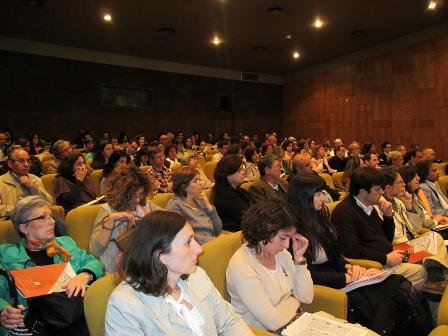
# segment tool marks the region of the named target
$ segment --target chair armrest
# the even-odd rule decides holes
[[[441,325],[432,330],[429,336],[444,336],[448,335],[448,326],[446,325]]]
[[[310,304],[302,304],[303,311],[307,312],[312,313],[320,311],[324,311],[338,318],[346,320],[347,318],[347,312],[348,302],[347,295],[341,290],[331,288],[326,286],[314,285],[314,301]]]
[[[262,330],[253,326],[249,325],[248,325],[254,334],[258,336],[274,336],[275,334],[269,332],[264,330]]]
[[[443,325],[448,325],[448,286],[445,290],[441,300],[439,306],[437,314],[437,324],[438,326]],[[448,335],[448,332],[447,334],[444,335]]]
[[[381,270],[383,268],[382,264],[376,261],[361,259],[355,259],[345,258],[346,261],[351,264],[360,266],[366,268],[366,269],[373,268]]]

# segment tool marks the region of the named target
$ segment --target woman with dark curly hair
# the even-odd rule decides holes
[[[54,191],[56,202],[56,204],[61,205],[66,212],[74,208],[91,201],[96,198],[96,192],[86,165],[85,159],[81,153],[74,153],[63,159],[58,168],[58,174],[56,179]]]
[[[143,218],[127,244],[133,248],[125,248],[118,272],[120,283],[113,292],[108,302],[105,323],[105,335],[186,335],[205,336],[230,335],[246,336],[254,335],[229,303],[224,300],[205,272],[197,266],[198,257],[202,252],[202,247],[195,241],[192,226],[178,213],[157,211]]]
[[[313,284],[304,254],[308,246],[308,240],[297,232],[295,223],[299,220],[285,202],[279,201],[267,201],[254,204],[245,212],[242,218],[242,233],[246,243],[239,248],[232,257],[229,263],[226,274],[228,291],[231,297],[231,303],[246,322],[259,328],[272,331],[278,331],[300,316],[301,308],[301,303],[311,303],[314,296]],[[286,250],[292,245],[293,256]]]
[[[108,162],[104,168],[100,185],[100,191],[101,195],[104,195],[104,192],[107,179],[111,174],[114,168],[117,166],[125,165],[130,164],[131,160],[131,158],[127,152],[123,150],[118,150],[113,152],[109,158]]]
[[[105,195],[108,203],[102,205],[97,215],[90,239],[90,246],[89,250],[104,263],[107,272],[114,272],[116,267],[119,250],[117,244],[113,241],[133,230],[140,219],[149,213],[161,208],[146,199],[150,193],[151,186],[146,173],[140,173],[134,165],[118,166],[108,178],[105,188]]]
[[[214,199],[214,204],[223,223],[223,229],[229,231],[235,232],[241,230],[241,217],[243,212],[250,206],[251,200],[247,191],[241,188],[241,186],[244,181],[246,169],[242,160],[238,155],[225,155],[218,163],[214,174],[215,184],[213,191]]]
[[[111,143],[107,142],[101,142],[99,145],[96,153],[92,163],[92,168],[96,170],[99,169],[104,169],[104,168],[108,161],[113,151],[113,148]]]

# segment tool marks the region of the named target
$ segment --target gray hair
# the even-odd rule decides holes
[[[272,168],[274,161],[281,161],[281,158],[278,157],[273,155],[265,155],[259,160],[258,165],[259,171],[261,176],[265,176],[265,168]]]
[[[392,160],[396,160],[400,157],[403,157],[402,153],[398,151],[392,151],[388,153],[388,157],[392,162]]]
[[[66,140],[57,140],[53,145],[51,149],[51,153],[55,155],[57,157],[55,158],[60,158],[60,155],[63,147],[66,145],[70,146],[70,142]]]
[[[23,233],[20,232],[19,227],[20,224],[24,224],[29,218],[29,213],[36,208],[39,208],[45,206],[51,207],[50,203],[48,202],[40,196],[35,195],[33,196],[28,196],[18,201],[16,205],[11,214],[11,220],[15,229],[20,236],[24,237]]]
[[[7,153],[8,160],[13,160],[13,156],[16,151],[21,150],[22,150],[28,153],[26,149],[19,145],[11,145],[8,150]]]

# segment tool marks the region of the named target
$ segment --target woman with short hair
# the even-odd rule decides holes
[[[166,210],[176,212],[184,216],[192,226],[195,233],[195,239],[201,244],[203,244],[219,235],[222,229],[222,222],[217,212],[215,207],[211,205],[204,191],[203,182],[198,174],[196,168],[185,166],[178,169],[173,175],[173,190],[176,196],[170,199],[166,206]]]
[[[103,169],[107,163],[109,159],[109,158],[113,152],[113,148],[111,143],[103,141],[99,145],[91,166],[94,170]]]
[[[118,274],[120,283],[109,297],[105,321],[105,335],[179,335],[212,336],[223,335],[248,336],[253,334],[229,303],[225,301],[203,270],[197,266],[198,258],[203,249],[194,238],[194,233],[190,224],[178,213],[157,211],[144,218],[131,236],[128,246],[133,246],[124,251]]]

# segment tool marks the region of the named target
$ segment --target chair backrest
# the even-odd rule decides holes
[[[334,209],[341,201],[336,201],[334,202],[327,203],[324,205],[326,205],[329,211],[329,213],[330,217]]]
[[[207,197],[210,203],[210,204],[214,204],[214,199],[213,188],[208,188],[204,190],[205,194]]]
[[[172,173],[176,172],[176,171],[182,167],[182,164],[177,162],[178,163],[173,163],[170,168]]]
[[[91,174],[92,182],[97,196],[100,196],[100,187],[101,181],[103,174],[103,170],[101,169],[97,169],[99,170],[94,170]]]
[[[105,336],[105,317],[108,300],[116,285],[114,281],[114,274],[107,274],[107,275],[93,283],[88,289],[84,298],[84,311],[88,326],[89,331],[91,336]]]
[[[56,179],[56,173],[51,173],[53,174],[47,174],[42,176],[41,179],[43,185],[46,191],[53,197],[54,197],[54,191]]]
[[[205,156],[199,155],[197,156],[198,162],[198,163],[203,170],[204,168],[206,161],[204,157]]]
[[[151,166],[147,165],[149,166],[142,166],[138,167],[138,170],[143,173],[146,173]]]
[[[329,174],[325,173],[321,173],[320,175],[319,173],[320,177],[322,177],[325,181],[326,185],[332,189],[335,189],[334,183],[332,178]]]
[[[20,238],[13,225],[11,220],[4,220],[0,221],[0,244],[14,244],[18,242]]]
[[[93,225],[95,224],[95,220],[102,204],[96,204],[94,205],[78,207],[68,212],[66,219],[67,232],[73,239],[76,243],[79,248],[82,249],[88,250],[90,237]]]
[[[336,190],[339,190],[344,191],[344,187],[342,181],[343,172],[337,172],[332,175],[332,177],[333,183]]]
[[[215,182],[214,177],[214,173],[216,169],[217,161],[208,161],[204,166],[204,173],[211,182]]]
[[[436,185],[438,185],[441,191],[444,195],[448,197],[447,191],[448,183],[448,176],[444,175],[446,176],[440,176],[437,182],[436,181]]]
[[[247,182],[246,182],[241,185],[241,188],[246,190],[250,189],[248,188],[254,183],[251,181]]]
[[[440,302],[437,314],[437,325],[448,325],[448,288],[446,288]]]
[[[163,208],[165,208],[169,200],[175,196],[175,194],[173,193],[158,193],[156,194],[150,198],[151,201],[157,205]]]
[[[241,231],[233,233],[219,236],[203,245],[203,253],[199,259],[199,264],[206,272],[212,281],[214,285],[219,291],[225,300],[230,301],[230,295],[228,294],[226,282],[226,272],[229,261],[238,248],[242,245],[242,240]]]
[[[446,176],[446,174],[445,169],[448,163],[448,162],[445,162],[437,164],[438,172],[439,172],[439,176]]]

